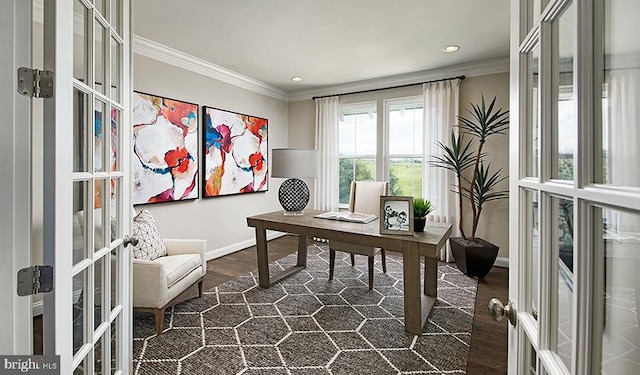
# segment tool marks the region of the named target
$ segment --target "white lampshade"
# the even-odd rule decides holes
[[[271,177],[288,178],[317,178],[317,154],[316,150],[300,149],[273,149],[272,154]]]

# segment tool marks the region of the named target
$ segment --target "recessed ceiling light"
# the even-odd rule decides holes
[[[295,77],[291,77],[291,81],[295,82],[299,82],[303,80],[302,78],[298,76],[293,76]]]
[[[460,47],[456,45],[449,45],[442,48],[442,51],[446,53],[450,53],[458,51]]]

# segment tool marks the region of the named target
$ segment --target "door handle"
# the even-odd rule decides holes
[[[496,298],[492,298],[489,302],[488,307],[489,312],[492,318],[496,321],[500,321],[506,316],[511,324],[515,326],[517,318],[516,310],[514,306],[510,300],[505,307],[500,299]]]
[[[125,235],[123,239],[123,243],[125,247],[128,247],[130,245],[135,246],[138,244],[138,240],[135,236],[131,236]]]

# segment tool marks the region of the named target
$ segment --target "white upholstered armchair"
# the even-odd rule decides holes
[[[182,293],[193,285],[198,283],[198,295],[202,298],[203,286],[203,279],[206,272],[206,261],[205,257],[206,241],[194,239],[161,239],[167,252],[157,257],[151,256],[141,256],[139,250],[137,254],[134,246],[133,273],[133,305],[135,310],[154,313],[156,333],[161,334],[163,330],[164,314],[166,308],[171,307]],[[144,241],[145,233],[136,233],[136,227],[134,224],[134,236],[140,241]]]

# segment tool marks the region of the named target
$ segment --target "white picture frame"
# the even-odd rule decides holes
[[[414,235],[413,197],[407,196],[381,196],[380,201],[380,234],[409,235]]]

